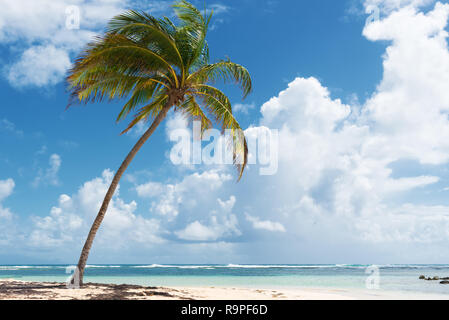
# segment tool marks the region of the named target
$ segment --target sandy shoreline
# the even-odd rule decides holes
[[[120,300],[396,300],[423,300],[428,299],[449,300],[449,295],[384,291],[374,290],[307,288],[297,289],[263,289],[208,287],[148,287],[132,285],[86,284],[82,289],[67,289],[64,283],[36,282],[30,282],[8,279],[0,281],[0,300]]]

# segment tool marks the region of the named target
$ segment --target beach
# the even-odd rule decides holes
[[[449,265],[381,265],[376,267],[377,279],[369,271],[373,269],[368,265],[240,265],[233,264],[222,265],[123,265],[87,265],[85,279],[86,286],[81,289],[67,289],[65,284],[70,277],[74,269],[68,265],[0,265],[0,299],[89,299],[100,300],[105,299],[157,300],[164,299],[187,300],[351,300],[372,300],[449,299],[449,285],[440,283],[449,275]],[[430,278],[438,276],[441,280],[422,280],[421,275]],[[378,281],[377,286],[370,288],[371,280]]]
[[[230,288],[220,287],[149,287],[134,285],[97,284],[89,283],[79,289],[68,289],[65,283],[51,282],[38,282],[22,281],[11,279],[0,280],[0,300],[256,300],[376,300],[449,300],[449,295],[422,293],[399,292],[376,290],[342,289],[307,288],[287,289],[283,288],[275,289],[262,289],[234,287]]]

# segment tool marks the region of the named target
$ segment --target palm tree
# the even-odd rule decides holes
[[[230,101],[224,93],[212,85],[218,80],[233,81],[240,85],[244,98],[252,91],[251,78],[246,68],[227,59],[214,63],[209,63],[209,50],[206,37],[212,14],[204,15],[189,2],[182,0],[172,5],[180,24],[176,25],[168,18],[156,18],[143,12],[129,11],[115,17],[109,22],[106,33],[89,44],[75,62],[67,78],[71,98],[69,106],[73,103],[101,101],[106,98],[113,99],[128,98],[116,121],[124,119],[130,112],[135,112],[134,118],[123,133],[127,132],[140,122],[152,120],[152,124],[132,149],[116,173],[106,194],[97,216],[90,230],[78,263],[79,285],[83,284],[84,270],[92,244],[121,178],[124,172],[139,150],[167,115],[170,109],[183,114],[191,120],[201,121],[203,131],[213,126],[210,118],[224,130],[229,129],[232,133],[231,143],[235,164],[238,170],[238,180],[240,180],[247,162],[247,144],[243,131],[233,115]]]

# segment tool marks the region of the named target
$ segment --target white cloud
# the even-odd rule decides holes
[[[202,173],[194,173],[187,176],[180,182],[172,184],[165,184],[150,182],[136,186],[137,194],[141,197],[154,199],[151,204],[151,212],[164,216],[171,221],[176,218],[180,212],[181,208],[188,209],[196,206],[198,195],[205,192],[211,192],[218,189],[226,182],[232,179],[231,175],[214,170],[210,170]]]
[[[220,237],[218,236],[213,228],[205,226],[198,221],[195,221],[187,226],[186,228],[180,231],[175,232],[177,236],[181,239],[185,240],[200,241],[209,241],[216,240]]]
[[[331,99],[328,90],[315,78],[297,78],[283,91],[262,106],[262,125],[280,129],[279,174],[271,178],[269,187],[260,187],[260,177],[251,174],[248,183],[259,190],[257,199],[262,202],[253,209],[270,216],[269,212],[282,215],[289,222],[289,229],[307,239],[318,243],[332,239],[352,243],[358,241],[369,243],[428,243],[448,240],[447,215],[449,208],[444,205],[433,207],[416,202],[401,204],[404,195],[419,188],[429,188],[440,181],[440,177],[432,175],[408,176],[397,176],[391,166],[401,161],[414,161],[420,164],[436,166],[446,165],[449,161],[449,92],[446,87],[449,82],[449,56],[446,27],[449,14],[449,6],[438,3],[434,9],[425,14],[410,6],[391,12],[386,18],[368,25],[362,33],[371,41],[392,40],[384,56],[384,76],[376,91],[363,106],[360,114],[355,112],[360,106],[343,105],[339,99]]]
[[[296,222],[292,222],[291,229],[305,237],[315,239],[317,230],[328,230],[328,235],[349,241],[378,241],[384,236],[383,241],[401,241],[403,234],[399,223],[391,224],[392,219],[399,210],[397,206],[389,206],[389,200],[395,198],[399,192],[407,192],[417,188],[424,188],[439,182],[440,178],[435,176],[418,176],[392,178],[391,164],[402,159],[415,159],[426,164],[430,155],[434,153],[442,157],[431,156],[431,163],[443,164],[448,154],[446,143],[437,133],[429,139],[430,132],[424,129],[412,139],[406,137],[406,132],[410,136],[420,129],[417,121],[412,125],[398,129],[402,124],[398,117],[394,123],[383,126],[367,111],[355,120],[351,119],[350,107],[342,104],[339,100],[330,100],[328,91],[314,78],[305,79],[299,78],[289,84],[289,88],[262,106],[263,125],[275,128],[280,128],[279,173],[270,180],[271,188],[263,189],[257,199],[274,198],[279,200],[271,205],[263,200],[259,207],[262,212],[280,213]],[[418,224],[427,218],[414,216],[414,209],[407,212],[401,211],[403,228],[412,228],[411,223]],[[256,227],[257,222],[262,229],[262,223],[268,229],[273,227],[269,218],[265,221],[248,215],[247,219]],[[411,117],[410,106],[413,102],[411,96],[410,101],[394,105],[398,113],[407,109],[407,116]],[[422,241],[418,232],[409,232],[408,241]],[[443,224],[437,228],[441,237],[447,235]],[[367,103],[367,107],[375,100],[377,95],[386,93],[380,90]],[[371,226],[378,231],[374,235],[367,231]],[[258,178],[251,176],[250,183],[257,184]],[[427,133],[427,143],[418,135]],[[445,221],[443,215],[432,219]],[[431,127],[431,123],[423,123],[421,127]],[[391,94],[404,95],[399,90]],[[421,112],[414,115],[422,119]],[[442,125],[449,125],[447,119]],[[345,239],[350,232],[350,240]],[[390,113],[392,108],[385,109]],[[406,208],[414,208],[412,204]],[[436,141],[442,142],[436,146]],[[444,212],[444,206],[439,212]],[[416,139],[421,138],[419,144]]]
[[[34,227],[29,238],[31,246],[57,247],[74,243],[79,244],[83,242],[89,228],[97,214],[113,176],[111,171],[105,169],[102,176],[86,182],[73,196],[63,195],[59,197],[58,205],[52,208],[49,215],[44,217],[34,217]],[[125,247],[134,242],[150,245],[165,242],[160,236],[164,232],[161,228],[158,220],[145,218],[135,213],[137,209],[137,203],[133,201],[127,203],[119,197],[119,189],[111,202],[98,236],[99,246],[111,248],[115,250]],[[120,242],[114,241],[120,237]]]
[[[218,202],[221,208],[226,212],[230,212],[234,207],[236,202],[236,198],[235,196],[231,196],[229,200],[225,201],[221,200],[222,199],[217,199]]]
[[[133,138],[140,138],[148,129],[150,125],[148,122],[144,121],[140,121],[126,134]]]
[[[62,79],[71,65],[69,54],[66,50],[57,48],[53,45],[48,45],[46,46],[33,46],[24,51],[18,61],[17,61],[6,69],[7,77],[8,81],[13,85],[17,87],[33,85],[39,87],[43,87],[49,85],[55,85]]]
[[[231,196],[229,200],[225,201],[218,199],[217,200],[221,208],[220,212],[212,211],[210,216],[208,225],[204,224],[199,221],[195,221],[189,224],[182,230],[175,232],[179,239],[194,241],[216,241],[223,238],[242,235],[238,227],[238,221],[237,216],[231,213],[236,201],[236,197]]]
[[[62,161],[60,156],[57,154],[52,154],[49,159],[49,166],[46,170],[41,169],[40,168],[37,176],[32,183],[33,187],[37,187],[42,184],[51,185],[56,186],[60,184],[59,178],[58,175],[61,165]]]
[[[24,0],[18,1],[0,0],[1,9],[0,16],[0,42],[9,47],[13,57],[19,57],[14,59],[11,65],[5,66],[4,72],[11,85],[18,87],[54,85],[62,80],[70,65],[70,56],[76,54],[105,24],[111,17],[123,11],[127,3],[119,0],[101,0],[97,1],[79,0]],[[80,29],[71,29],[66,27],[66,23],[70,18],[66,11],[71,6],[78,6],[80,13]]]
[[[387,194],[388,192],[392,192],[405,191],[420,187],[424,187],[433,184],[437,183],[440,179],[438,177],[426,176],[422,176],[418,177],[406,178],[393,179],[389,179],[385,182],[384,186],[383,193]]]
[[[0,202],[9,196],[10,196],[14,188],[15,184],[13,180],[12,179],[8,179],[6,180],[0,180]]]
[[[445,206],[431,206],[408,204],[404,204],[398,207],[385,212],[380,211],[373,215],[364,219],[355,219],[356,228],[361,232],[362,239],[374,243],[389,243],[398,242],[408,244],[410,243],[437,244],[446,242],[449,236],[449,207]]]
[[[5,208],[1,203],[12,194],[15,186],[15,183],[13,179],[7,179],[5,180],[0,180],[0,245],[6,245],[10,243],[14,238],[15,233],[14,232],[14,226],[12,223],[13,218],[13,214],[9,208]]]
[[[216,15],[217,15],[228,12],[230,9],[229,7],[223,4],[215,3],[217,4],[211,4],[208,9],[208,11],[213,10],[215,16]]]
[[[252,225],[254,229],[258,229],[263,230],[274,232],[286,232],[286,230],[284,226],[280,223],[267,220],[262,221],[257,217],[252,216],[246,213],[246,217],[247,221],[251,222]]]
[[[434,0],[365,0],[364,4],[366,8],[375,7],[377,7],[386,13],[391,13],[391,11],[397,10],[407,6],[415,7],[419,7],[431,4],[432,3],[436,1]]]
[[[0,180],[0,218],[10,218],[12,215],[9,209],[8,208],[4,208],[1,206],[1,202],[12,194],[15,184],[14,180],[10,179],[6,179],[8,180]]]
[[[73,205],[71,198],[66,195],[61,195],[59,198],[59,206],[51,209],[49,216],[42,217],[34,217],[34,229],[31,233],[29,238],[32,246],[43,246],[47,247],[63,245],[74,240],[73,237],[76,231],[80,230],[83,224],[83,219],[75,213],[65,212],[64,209],[66,209]]]
[[[262,122],[274,125],[282,125],[296,131],[307,129],[316,131],[325,130],[325,133],[332,132],[337,122],[345,119],[350,114],[350,107],[341,103],[339,99],[335,100],[331,100],[329,91],[324,87],[320,83],[317,79],[313,78],[303,79],[305,78],[297,78],[288,85],[288,89],[281,92],[278,96],[273,98],[262,106],[261,110],[263,117]],[[289,110],[294,107],[297,110]]]
[[[171,132],[175,131],[176,130],[184,130],[188,129],[188,121],[182,114],[178,113],[176,113],[167,118],[165,128],[166,126],[166,133],[168,137],[170,136]]]
[[[238,103],[233,105],[233,112],[247,114],[249,113],[249,110],[251,110],[255,109],[255,105],[254,103],[248,104],[244,104]]]
[[[139,197],[148,198],[152,198],[160,196],[166,189],[166,188],[163,184],[155,182],[148,182],[148,183],[136,186],[136,190]]]

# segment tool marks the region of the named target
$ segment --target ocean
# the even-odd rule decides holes
[[[440,284],[440,281],[427,281],[418,279],[421,274],[427,277],[449,277],[449,265],[382,265],[373,267],[365,265],[220,265],[87,265],[85,276],[85,282],[122,284],[132,284],[150,286],[174,286],[199,287],[205,286],[228,287],[263,288],[327,288],[370,289],[412,292],[449,294],[449,285]],[[31,281],[65,282],[71,274],[66,265],[2,265],[0,269],[0,279],[11,279]]]

